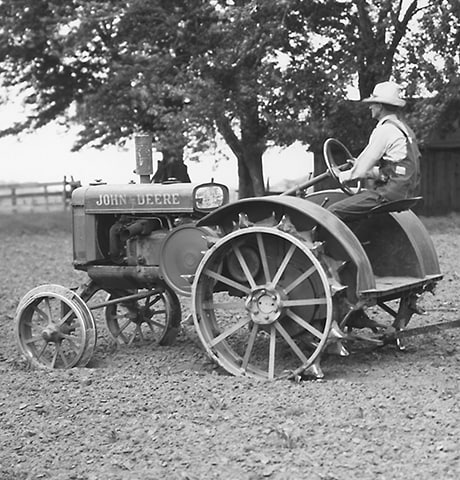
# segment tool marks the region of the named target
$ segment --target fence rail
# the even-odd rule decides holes
[[[73,179],[73,176],[69,179],[65,176],[63,181],[51,182],[32,182],[22,183],[0,184],[0,209],[5,210],[16,211],[20,209],[28,209],[58,207],[66,208],[69,204],[72,192],[76,188],[81,186],[81,182]]]

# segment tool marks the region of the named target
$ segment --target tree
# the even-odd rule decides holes
[[[218,130],[237,157],[241,197],[264,194],[262,156],[267,147],[273,143],[284,146],[299,138],[316,148],[329,136],[344,137],[353,149],[361,147],[370,128],[367,116],[358,104],[345,101],[348,87],[356,82],[362,97],[367,96],[375,84],[392,76],[406,84],[410,95],[420,94],[417,86],[424,85],[428,91],[457,93],[453,85],[458,74],[458,4],[456,0],[409,1],[375,0],[99,0],[3,0],[0,4],[0,65],[5,85],[24,85],[27,102],[34,107],[33,116],[3,133],[14,133],[26,128],[37,128],[58,117],[68,115],[70,105],[78,104],[76,120],[83,126],[75,149],[87,144],[98,146],[120,142],[139,131],[152,133],[158,146],[182,153],[184,147],[192,141],[199,146],[208,143]],[[418,62],[421,49],[418,45],[430,46],[433,52],[443,55],[448,68],[441,71],[435,69],[429,56]],[[411,29],[417,16],[423,27],[422,33],[416,34]],[[440,24],[447,30],[441,40],[435,33]]]

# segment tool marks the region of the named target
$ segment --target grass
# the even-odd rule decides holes
[[[46,234],[59,231],[66,233],[71,233],[71,209],[60,209],[55,211],[33,212],[0,213],[0,232],[3,233],[7,232],[10,235],[37,234]]]

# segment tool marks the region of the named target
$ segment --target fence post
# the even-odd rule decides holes
[[[44,192],[45,202],[47,210],[49,210],[49,204],[48,191],[48,187],[45,183],[44,188]]]
[[[66,190],[67,182],[66,176],[64,176],[63,183],[63,191],[62,195],[63,207],[65,211],[67,207],[67,194]]]

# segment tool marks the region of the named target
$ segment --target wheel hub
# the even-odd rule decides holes
[[[61,338],[61,333],[58,327],[53,325],[49,325],[42,331],[41,335],[43,339],[47,342],[58,342],[62,337]]]
[[[261,287],[254,290],[246,299],[246,308],[250,315],[253,322],[262,325],[266,325],[274,323],[280,316],[282,311],[281,302],[281,297],[278,291],[274,289],[265,287]]]

